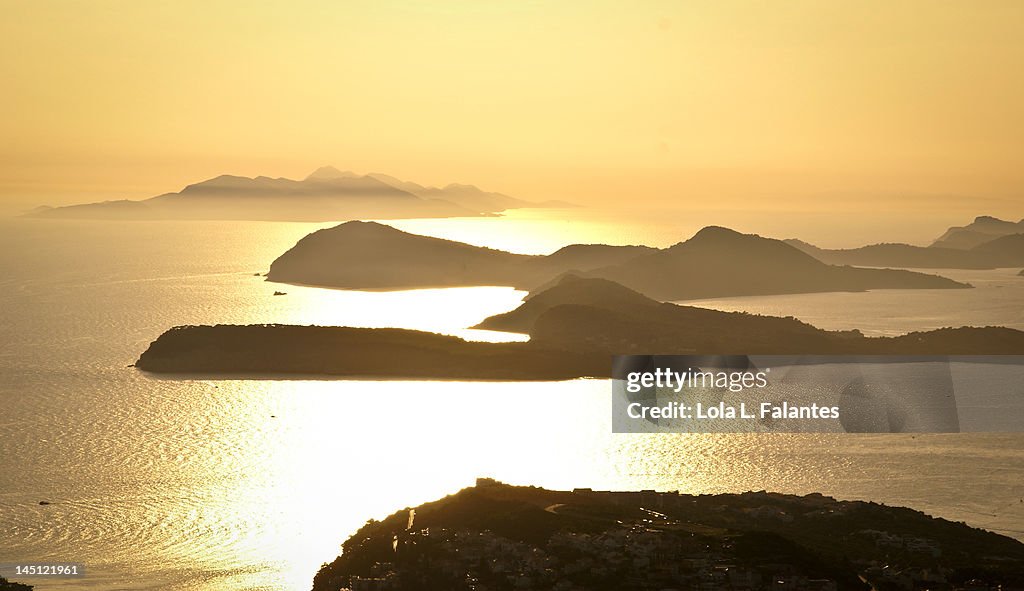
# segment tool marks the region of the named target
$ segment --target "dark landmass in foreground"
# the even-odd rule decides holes
[[[273,262],[266,277],[271,281],[353,289],[402,289],[445,286],[501,285],[533,290],[568,272],[615,281],[658,300],[680,300],[718,297],[880,289],[942,289],[971,287],[942,277],[903,270],[862,268],[828,265],[781,241],[709,226],[688,240],[663,250],[642,246],[570,245],[548,256],[521,255],[443,239],[411,234],[375,222],[348,222],[307,236]]]
[[[183,219],[312,221],[329,221],[366,218],[394,219],[491,215],[507,209],[530,207],[572,207],[564,202],[534,203],[493,192],[484,191],[472,185],[452,184],[442,188],[424,186],[382,174],[361,175],[323,166],[302,180],[279,178],[223,175],[187,186],[179,192],[165,194],[139,201],[123,200],[51,208],[42,206],[29,213],[30,217],[58,219],[113,219],[136,220]]]
[[[455,337],[402,329],[272,325],[179,326],[168,330],[149,346],[135,364],[141,370],[157,373],[262,374],[309,374],[416,379],[560,380],[581,377],[610,377],[610,356],[618,354],[899,354],[903,355],[1024,354],[1024,332],[1000,327],[943,329],[891,337],[865,337],[856,331],[824,331],[796,319],[724,312],[657,302],[608,280],[568,276],[553,287],[532,297],[512,312],[487,319],[478,327],[529,333],[531,340],[525,343],[468,342]]]
[[[33,586],[9,581],[0,575],[0,591],[32,591]]]
[[[914,510],[858,501],[840,501],[818,494],[799,496],[760,492],[698,496],[655,492],[552,491],[534,487],[511,486],[480,478],[476,485],[442,499],[397,512],[381,521],[371,520],[344,543],[340,557],[322,567],[314,578],[313,591],[366,588],[399,590],[622,589],[700,589],[706,591],[777,589],[828,591],[840,590],[985,589],[1018,589],[1024,586],[1024,544],[1008,537],[926,515]]]

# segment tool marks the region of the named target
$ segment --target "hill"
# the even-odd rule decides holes
[[[992,258],[980,253],[969,250],[939,247],[922,247],[896,243],[878,244],[849,249],[824,249],[796,239],[790,239],[785,242],[823,262],[835,265],[845,265],[877,267],[956,269],[991,269],[999,266]]]
[[[411,234],[380,223],[353,221],[309,234],[272,263],[267,278],[271,281],[356,289],[390,289],[448,286],[504,285],[529,288],[558,274],[574,270],[585,270],[622,261],[653,250],[646,247],[593,245],[572,245],[547,256],[522,255],[438,238]]]
[[[656,299],[687,299],[718,296],[860,290],[882,288],[965,288],[970,286],[937,276],[898,270],[829,266],[780,241],[742,234],[723,228],[706,228],[689,240],[665,250],[641,246],[571,245],[547,256],[520,255],[437,238],[415,235],[375,222],[350,222],[306,236],[272,263],[267,279],[274,281],[356,289],[492,285],[506,285],[530,290],[544,285],[566,272],[576,272],[588,276],[606,278]]]
[[[486,319],[475,328],[527,333],[538,346],[610,355],[630,353],[701,354],[903,354],[911,355],[994,354],[1024,353],[1024,332],[1000,327],[950,328],[893,337],[865,337],[857,331],[825,331],[795,319],[756,315],[740,312],[724,312],[689,306],[658,302],[613,282],[599,278],[566,277],[556,284],[529,298],[518,309]]]
[[[974,247],[970,252],[979,254],[995,262],[997,266],[1004,267],[1018,266],[1024,263],[1024,233],[1016,233],[999,237]]]
[[[342,555],[320,569],[313,582],[314,591],[377,585],[391,589],[559,589],[712,589],[781,587],[848,590],[963,587],[972,578],[991,588],[1018,588],[1024,580],[1024,544],[1007,537],[929,516],[915,510],[859,501],[841,501],[818,494],[800,496],[765,492],[701,495],[648,491],[554,491],[535,487],[511,486],[489,479],[478,479],[477,484],[442,499],[398,511],[380,521],[371,520],[342,544]]]
[[[664,250],[638,257],[622,264],[594,270],[588,276],[606,278],[659,300],[680,300],[735,296],[909,288],[932,289],[965,288],[970,286],[937,276],[892,269],[872,269],[828,265],[782,241],[749,234],[743,234],[722,227],[706,227],[688,240]]]
[[[1006,221],[990,216],[978,216],[973,222],[965,226],[951,227],[942,235],[933,242],[932,246],[957,249],[969,249],[998,237],[1010,234],[1024,233],[1024,219],[1017,222]]]

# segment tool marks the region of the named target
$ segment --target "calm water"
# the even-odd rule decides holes
[[[723,298],[682,302],[686,304],[726,311],[744,311],[773,316],[794,316],[815,326],[831,330],[859,329],[868,336],[888,336],[947,327],[1000,325],[1024,330],[1024,277],[1018,276],[1019,268],[990,270],[917,269],[924,273],[937,274],[974,285],[975,289],[953,290],[879,290],[862,293],[794,294],[788,295]]]
[[[423,382],[186,380],[153,379],[128,367],[151,340],[173,324],[281,322],[421,328],[484,340],[513,339],[516,335],[464,330],[487,315],[515,308],[523,294],[504,287],[367,293],[274,285],[252,276],[303,235],[323,225],[274,223],[139,223],[0,221],[0,562],[62,560],[87,563],[88,578],[36,583],[38,589],[308,589],[318,565],[335,557],[340,543],[364,521],[456,491],[480,476],[549,487],[638,488],[708,492],[766,489],[798,493],[813,492],[899,504],[1024,538],[1024,435],[872,436],[779,435],[711,436],[610,434],[608,383],[594,380],[541,384]],[[843,305],[762,298],[735,299],[707,305],[795,314],[823,326],[901,330],[969,318],[984,323],[1020,323],[1021,292],[996,271],[989,283],[969,292],[839,294]],[[583,224],[552,235],[550,222],[519,219],[505,235],[490,231],[496,220],[406,221],[470,240],[473,233],[511,245],[540,238],[545,250],[598,233],[612,224]],[[644,235],[643,228],[627,228],[617,242]]]

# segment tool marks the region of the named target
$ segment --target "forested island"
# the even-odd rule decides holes
[[[510,486],[484,477],[471,487],[439,500],[399,511],[381,521],[371,520],[344,543],[340,556],[317,572],[312,590],[360,589],[482,591],[521,589],[700,589],[708,591],[782,589],[823,591],[1009,589],[1024,586],[1024,544],[1016,540],[907,509],[859,501],[841,501],[818,494],[800,496],[761,492],[736,494],[696,495],[654,491],[620,492],[591,490],[555,491],[534,487]]]
[[[611,355],[632,353],[711,354],[860,354],[945,355],[1024,354],[1024,332],[1000,327],[942,329],[893,337],[866,337],[856,331],[825,331],[795,319],[726,312],[658,302],[608,280],[567,276],[555,285],[531,297],[513,312],[486,319],[479,327],[530,334],[530,341],[523,343],[491,343],[466,341],[456,337],[403,329],[275,325],[181,326],[166,331],[142,353],[135,367],[154,373],[263,374],[298,374],[353,377],[524,380],[550,380],[610,376]]]

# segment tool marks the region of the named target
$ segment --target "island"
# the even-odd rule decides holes
[[[408,233],[380,223],[353,221],[312,233],[273,261],[267,274],[268,281],[350,289],[405,289],[429,287],[494,285],[536,290],[570,272],[591,277],[609,279],[658,300],[679,300],[735,296],[885,289],[955,289],[972,287],[943,277],[903,270],[862,268],[828,265],[786,243],[718,227],[706,227],[690,239],[663,250],[645,246],[571,245],[545,256],[515,254],[454,241]]]
[[[722,355],[739,354],[904,354],[908,355],[997,354],[1024,354],[1024,332],[1001,327],[950,328],[891,337],[866,337],[857,331],[824,331],[798,320],[661,303],[605,279],[568,276],[549,288],[529,298],[516,310],[484,320],[478,327],[528,333],[531,339],[524,343],[494,343],[466,341],[457,337],[403,329],[276,325],[177,326],[161,334],[142,354],[135,365],[138,369],[156,374],[313,375],[377,378],[480,380],[561,380],[582,377],[611,377],[611,355],[637,353]]]
[[[786,243],[828,264],[885,267],[944,269],[993,269],[1001,266],[999,260],[976,248],[966,249],[957,249],[933,246],[923,247],[900,243],[891,243],[877,244],[848,249],[824,249],[797,239],[787,239]],[[1024,260],[1023,253],[1020,260]]]
[[[1017,540],[908,509],[860,501],[842,501],[816,493],[803,496],[765,492],[700,495],[653,491],[603,491],[580,487],[569,492],[505,484],[481,477],[475,485],[436,501],[398,511],[380,521],[371,520],[343,543],[341,555],[321,568],[314,578],[313,591],[380,589],[402,590],[500,591],[517,589],[594,590],[700,589],[706,591],[781,589],[823,591],[1009,589],[1024,586],[1024,545]]]
[[[428,332],[389,328],[363,328],[283,325],[256,325],[179,326],[166,331],[142,353],[135,366],[151,373],[193,373],[255,375],[299,374],[373,378],[491,380],[559,380],[608,374],[607,361],[577,352],[549,349],[529,343],[480,343]]]
[[[442,188],[425,186],[379,173],[362,175],[325,166],[300,180],[281,178],[223,175],[187,186],[181,190],[142,200],[121,200],[57,207],[39,207],[28,213],[29,217],[60,219],[158,220],[165,219],[323,221],[370,218],[385,219],[494,215],[508,209],[531,207],[573,207],[569,203],[557,202],[534,203],[465,184],[450,184]]]
[[[849,249],[824,249],[797,239],[789,239],[784,242],[828,264],[885,267],[967,269],[989,269],[1018,266],[1024,263],[1024,228],[1018,228],[1016,223],[997,221],[1019,231],[1007,234],[973,233],[974,238],[968,241],[962,238],[938,241],[931,246],[923,247],[898,243],[878,244]],[[996,227],[1007,229],[1005,225]]]

